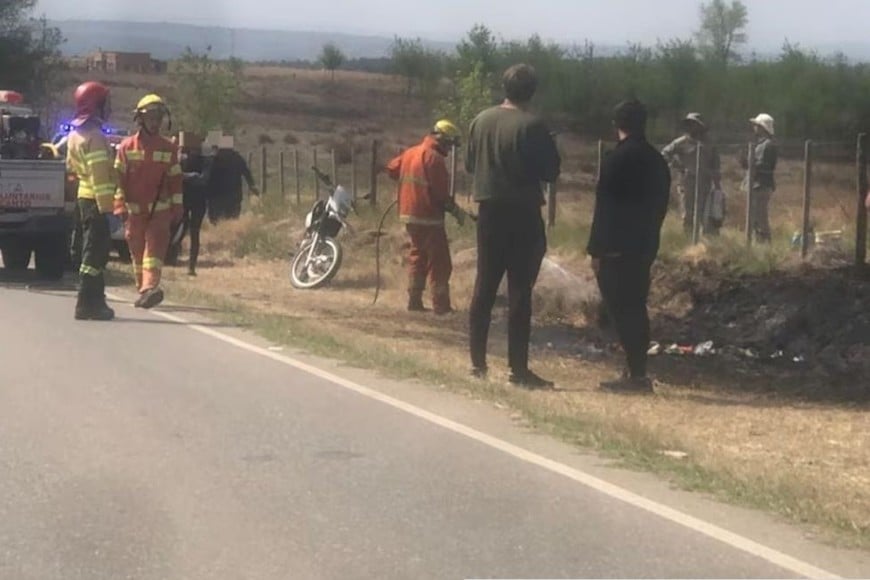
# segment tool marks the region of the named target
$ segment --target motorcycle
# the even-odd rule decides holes
[[[344,227],[351,228],[346,220],[351,211],[356,212],[353,196],[340,185],[334,185],[328,175],[313,166],[316,177],[332,192],[328,199],[317,200],[307,214],[305,220],[305,234],[292,261],[290,274],[291,284],[298,289],[315,289],[328,284],[338,272],[342,261],[342,247],[336,238]]]

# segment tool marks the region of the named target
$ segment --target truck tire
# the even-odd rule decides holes
[[[27,270],[30,261],[31,251],[31,247],[26,243],[22,241],[14,241],[5,243],[0,250],[2,253],[3,263],[6,270],[10,271],[19,272]]]
[[[42,278],[50,280],[58,280],[62,279],[68,259],[69,251],[69,247],[66,236],[61,235],[49,238],[38,244],[35,250],[35,264],[38,275]]]

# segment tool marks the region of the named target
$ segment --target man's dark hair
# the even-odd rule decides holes
[[[516,64],[507,69],[504,74],[502,80],[505,93],[507,99],[516,104],[525,104],[531,101],[537,89],[538,81],[536,70],[532,66],[525,64]]]
[[[645,134],[647,119],[647,111],[645,106],[637,99],[631,99],[620,102],[614,109],[613,118],[614,125],[625,132],[632,135],[641,135]]]

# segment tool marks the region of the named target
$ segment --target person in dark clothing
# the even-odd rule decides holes
[[[647,376],[647,355],[650,339],[650,327],[647,304],[650,287],[650,269],[659,252],[661,228],[668,209],[671,180],[668,165],[660,153],[646,140],[645,131],[647,114],[644,106],[637,99],[619,103],[614,112],[614,123],[620,143],[604,160],[597,190],[594,217],[587,252],[591,257],[602,297],[626,355],[629,370],[621,379],[602,383],[604,390],[652,392],[652,382]]]
[[[213,159],[207,158],[198,150],[192,150],[186,153],[181,162],[184,179],[183,184],[183,197],[184,211],[181,235],[176,243],[170,246],[166,262],[168,264],[176,264],[184,238],[190,235],[190,244],[188,268],[188,275],[196,277],[196,269],[200,248],[200,232],[207,210],[208,187]]]
[[[532,307],[532,293],[547,247],[546,235],[541,213],[544,199],[541,182],[554,182],[559,177],[561,160],[552,135],[543,121],[527,110],[537,87],[536,72],[531,66],[520,64],[507,69],[502,80],[507,99],[501,105],[485,110],[472,122],[465,162],[466,170],[473,175],[474,198],[479,204],[477,228],[477,274],[470,311],[470,351],[473,376],[484,378],[487,372],[487,346],[492,310],[502,278],[507,272],[509,312],[508,334],[509,382],[527,388],[550,388],[554,384],[538,376],[528,368]]]
[[[240,153],[232,149],[218,149],[213,158],[211,174],[208,183],[208,189],[210,196],[208,200],[208,220],[213,224],[225,219],[236,219],[241,215],[242,196],[242,178],[246,181],[250,192],[255,195],[259,195],[259,191],[255,186],[253,176],[245,160]]]

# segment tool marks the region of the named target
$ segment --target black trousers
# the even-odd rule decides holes
[[[168,249],[166,264],[177,264],[184,238],[188,235],[190,236],[190,247],[189,270],[194,271],[197,265],[200,248],[200,237],[202,225],[207,211],[207,203],[204,196],[190,196],[186,195],[184,199],[184,212],[182,225],[183,231],[179,242]]]
[[[477,274],[470,312],[470,352],[472,365],[477,368],[486,368],[487,345],[492,311],[502,279],[507,272],[509,311],[508,334],[508,352],[509,366],[514,373],[528,370],[529,347],[532,309],[532,293],[547,247],[545,230],[539,206],[484,202],[480,204],[477,226],[478,255],[477,260]]]
[[[185,217],[186,225],[189,229],[190,241],[190,247],[189,270],[194,271],[197,265],[200,248],[200,235],[202,226],[207,210],[207,204],[204,197],[201,199],[196,199],[185,205]]]
[[[650,272],[652,261],[644,257],[603,257],[600,261],[600,266],[597,278],[600,292],[610,318],[613,323],[626,355],[629,373],[633,377],[645,377],[647,370],[647,356],[650,340],[650,324],[647,307],[647,302],[650,289]]]
[[[104,282],[104,271],[108,262],[111,243],[109,224],[106,216],[101,214],[95,201],[88,199],[78,199],[77,204],[80,216],[82,248],[80,272],[83,283],[83,288],[88,286],[88,280],[94,280],[101,286]]]

